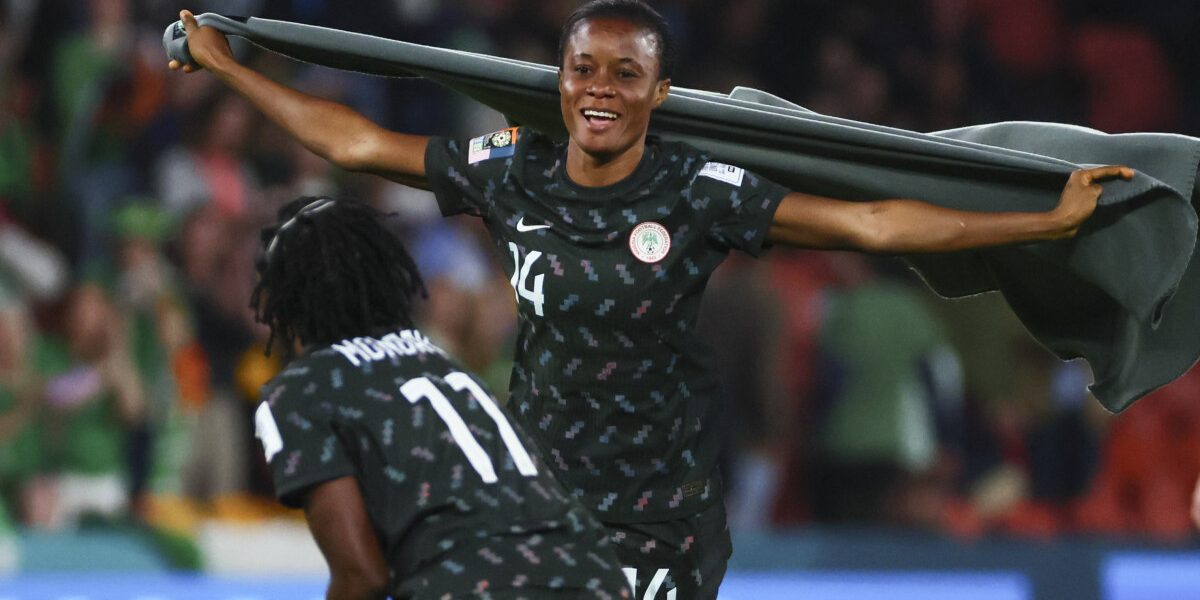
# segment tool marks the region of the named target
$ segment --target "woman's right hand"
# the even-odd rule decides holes
[[[187,74],[202,68],[207,68],[211,70],[219,70],[222,65],[236,61],[233,55],[225,35],[213,27],[203,27],[198,24],[194,15],[188,10],[181,10],[180,17],[187,35],[188,50],[197,66],[180,63],[176,60],[171,60],[168,65],[171,70],[181,70]]]

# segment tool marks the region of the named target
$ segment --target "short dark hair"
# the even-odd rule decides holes
[[[662,15],[649,5],[641,0],[593,0],[580,7],[568,17],[561,31],[557,51],[558,66],[562,68],[564,64],[566,44],[581,22],[590,20],[608,18],[626,21],[651,32],[656,39],[657,48],[659,56],[659,79],[669,79],[673,75],[675,56],[675,47],[668,23]]]
[[[262,229],[260,251],[256,266],[259,280],[252,294],[250,304],[257,320],[270,328],[268,351],[276,338],[290,348],[297,340],[303,344],[328,345],[350,337],[382,334],[397,328],[413,326],[413,300],[416,295],[427,296],[425,288],[414,262],[397,236],[382,221],[388,216],[361,202],[325,197],[301,197],[279,209],[277,222]]]

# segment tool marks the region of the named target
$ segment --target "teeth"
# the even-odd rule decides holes
[[[614,120],[618,118],[618,114],[606,111],[601,111],[589,109],[585,109],[582,114],[586,117],[601,118],[601,119]]]

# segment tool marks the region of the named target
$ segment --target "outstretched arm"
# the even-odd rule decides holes
[[[770,242],[818,249],[845,249],[884,254],[898,254],[946,252],[1032,241],[1049,240],[1074,236],[1082,222],[1092,214],[1102,190],[1099,181],[1116,177],[1132,179],[1134,171],[1126,167],[1109,166],[1078,170],[1073,173],[1064,188],[1058,206],[1047,212],[974,212],[941,207],[915,200],[897,199],[868,202],[853,202],[793,192],[786,197],[777,209],[768,236]]]
[[[200,26],[191,12],[184,10],[179,14],[187,33],[188,48],[194,61],[251,102],[258,109],[314,153],[347,170],[374,173],[408,185],[428,189],[425,176],[424,155],[428,137],[388,131],[344,105],[305,94],[277,83],[238,63],[222,33],[214,28]],[[173,60],[169,64],[169,68],[190,73],[196,69]]]
[[[315,539],[330,568],[331,579],[327,593],[328,600],[379,599],[387,597],[389,570],[381,551],[379,541],[372,528],[357,481],[353,477],[347,476],[321,483],[313,487],[307,494],[305,505],[306,520]]]

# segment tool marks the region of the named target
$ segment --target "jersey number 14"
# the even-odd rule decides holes
[[[461,448],[471,465],[486,483],[495,483],[497,478],[493,462],[449,400],[429,378],[419,377],[408,381],[400,387],[401,394],[411,403],[415,404],[427,398],[433,409],[445,424],[456,444]],[[455,370],[442,378],[456,392],[467,391],[495,423],[501,438],[512,457],[515,465],[521,475],[532,476],[537,474],[536,467],[505,415],[486,392],[467,374]]]
[[[509,242],[509,247],[514,257],[515,265],[512,277],[510,281],[519,302],[523,298],[533,304],[536,316],[544,316],[543,307],[545,299],[543,292],[544,274],[539,274],[534,277],[532,289],[527,286],[531,267],[536,260],[542,256],[541,251],[529,251],[523,262],[518,246],[513,242]]]

